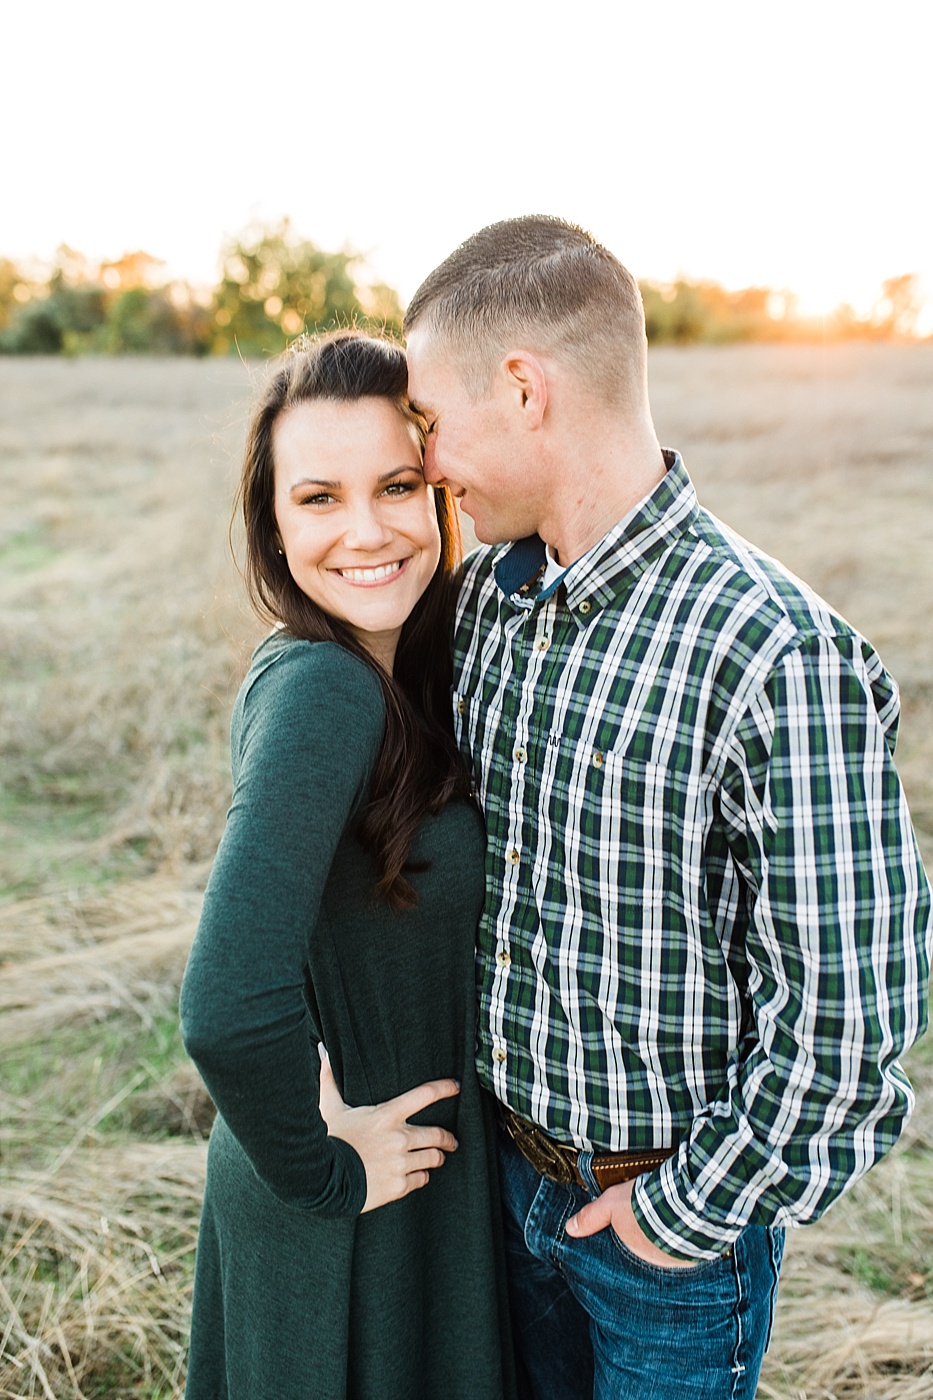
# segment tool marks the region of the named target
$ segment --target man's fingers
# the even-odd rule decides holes
[[[611,1202],[607,1202],[604,1196],[600,1196],[585,1206],[567,1221],[566,1231],[574,1237],[586,1237],[598,1232],[611,1224],[612,1216]]]
[[[424,1083],[389,1101],[395,1107],[401,1110],[402,1117],[406,1119],[440,1100],[454,1096],[460,1092],[460,1084],[454,1079],[441,1079]]]

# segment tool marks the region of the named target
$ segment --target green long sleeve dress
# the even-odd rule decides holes
[[[372,864],[353,834],[383,735],[384,709],[379,681],[361,661],[334,644],[299,642],[278,634],[259,647],[235,705],[232,732],[234,794],[181,991],[184,1040],[216,1103],[196,1268],[187,1400],[504,1400],[513,1388],[491,1124],[474,1072],[474,936],[483,894],[483,831],[477,811],[458,801],[425,822],[412,848],[418,904],[411,913],[397,914],[374,894]],[[442,1124],[460,1143],[424,1189],[362,1216],[366,1173],[351,1146],[328,1135],[318,1107],[319,1041],[327,1047],[337,1083],[347,1104],[379,1103],[434,1077],[456,1077],[463,1089],[412,1120]]]

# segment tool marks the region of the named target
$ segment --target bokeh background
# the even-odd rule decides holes
[[[394,329],[419,278],[476,226],[523,211],[555,211],[591,227],[639,276],[649,319],[651,395],[661,441],[681,449],[706,506],[800,574],[872,639],[903,689],[899,761],[927,864],[933,861],[933,399],[933,197],[928,177],[930,9],[921,3],[773,5],[538,6],[531,13],[480,2],[459,13],[416,2],[394,17],[374,8],[334,15],[288,0],[267,12],[170,0],[152,14],[91,0],[80,8],[5,15],[0,117],[7,133],[0,260],[0,1397],[180,1397],[193,1256],[211,1107],[184,1058],[177,1029],[177,989],[229,794],[227,731],[232,699],[261,629],[247,612],[227,529],[249,401],[270,357],[302,330],[357,321]],[[919,1106],[898,1150],[819,1222],[791,1238],[773,1343],[758,1393],[773,1400],[914,1400],[933,1396],[933,1051],[923,1041],[908,1058]]]

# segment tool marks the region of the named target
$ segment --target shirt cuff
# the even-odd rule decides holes
[[[631,1200],[635,1220],[644,1233],[658,1248],[674,1257],[687,1260],[712,1259],[725,1254],[744,1226],[716,1226],[696,1213],[683,1198],[679,1189],[680,1179],[676,1155],[663,1163],[661,1167],[636,1179]]]

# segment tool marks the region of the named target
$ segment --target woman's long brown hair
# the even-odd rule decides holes
[[[299,403],[317,400],[354,401],[370,397],[388,399],[424,438],[424,424],[407,404],[407,362],[401,346],[352,329],[297,343],[281,358],[255,408],[249,428],[237,501],[245,526],[245,577],[250,598],[260,616],[283,626],[290,635],[308,641],[333,641],[361,659],[379,678],[385,702],[386,726],[357,836],[375,860],[376,888],[397,911],[413,908],[417,897],[405,873],[414,835],[427,815],[439,811],[453,796],[466,796],[470,786],[453,737],[450,709],[451,664],[449,638],[461,551],[459,524],[448,490],[433,488],[441,541],[441,559],[430,583],[403,626],[392,676],[375,660],[345,625],[319,607],[295,583],[281,549],[274,509],[273,428],[280,413]]]

